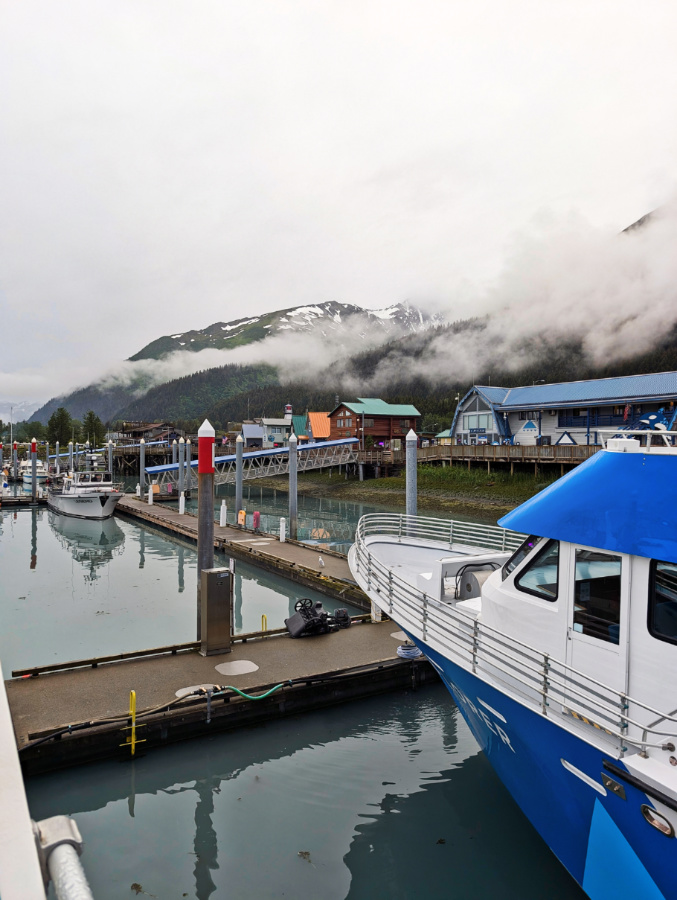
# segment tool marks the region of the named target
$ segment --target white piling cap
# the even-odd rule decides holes
[[[236,443],[243,443],[244,441],[244,439],[242,435],[240,434],[239,433],[236,439]]]
[[[215,438],[215,430],[209,421],[210,420],[205,419],[200,427],[198,431],[198,437],[209,438]]]
[[[191,441],[189,437],[186,441],[186,444],[191,444]]]
[[[140,439],[140,444],[145,444],[145,439],[143,438]]]
[[[185,441],[183,437],[180,437],[179,441],[179,445],[181,443],[185,443]]]
[[[418,439],[417,434],[412,430],[414,429],[410,429],[406,436],[406,442],[415,441],[415,443]]]
[[[177,442],[175,438],[172,443],[174,444],[172,445],[177,444]]]
[[[295,444],[299,441],[295,433],[292,433],[289,438],[287,442],[291,444],[292,442]]]

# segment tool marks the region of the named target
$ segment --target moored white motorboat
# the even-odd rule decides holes
[[[451,693],[478,742],[511,794],[547,843],[592,900],[621,897],[657,900],[677,900],[677,528],[677,433],[617,432],[596,455],[500,520],[502,526],[531,534],[511,557],[461,555],[432,520],[404,516],[366,515],[360,521],[348,562],[359,585],[423,651]]]
[[[48,507],[59,513],[80,518],[97,519],[104,519],[113,515],[116,506],[123,495],[118,486],[113,483],[111,472],[73,472],[65,475],[58,486],[51,487],[48,491]]]
[[[19,476],[24,486],[32,487],[32,460],[23,460],[19,462]],[[36,462],[36,478],[37,484],[43,484],[47,481],[49,474],[43,462],[39,458]]]

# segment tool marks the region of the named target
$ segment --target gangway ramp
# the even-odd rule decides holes
[[[347,438],[340,440],[302,444],[297,447],[297,470],[302,472],[357,462],[357,454],[359,443],[358,438]],[[243,453],[242,478],[246,480],[289,474],[289,451],[287,447],[280,447]],[[178,486],[179,462],[145,468],[146,476],[161,487],[168,485]],[[236,483],[236,454],[215,458],[215,481],[216,485]],[[198,463],[196,458],[190,461],[190,473],[196,472]],[[191,479],[196,476],[191,473]]]

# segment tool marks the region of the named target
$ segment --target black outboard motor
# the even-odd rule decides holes
[[[309,598],[304,598],[296,601],[294,615],[285,620],[285,624],[292,638],[321,634],[337,631],[340,627],[335,621],[333,616],[325,611],[320,601],[314,602]]]

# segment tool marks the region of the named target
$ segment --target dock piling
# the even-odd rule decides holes
[[[172,464],[176,464],[178,460],[177,457],[178,448],[176,439],[174,439],[172,443]]]
[[[284,517],[281,517],[280,520],[279,539],[280,543],[284,543],[286,540],[286,521]]]
[[[197,547],[198,588],[197,607],[197,640],[203,640],[201,619],[202,611],[201,589],[202,571],[214,569],[214,484],[215,462],[215,430],[206,418],[198,430],[198,524]]]
[[[140,493],[140,499],[143,500],[145,492],[145,441],[142,437],[140,441],[139,453],[140,477],[139,475]]]
[[[192,473],[191,469],[192,451],[192,445],[189,437],[186,441],[184,449],[185,449],[185,491],[189,493],[192,489]]]
[[[88,439],[85,443],[85,470],[90,472],[91,466],[90,443]]]
[[[113,454],[114,448],[113,441],[109,440],[107,445],[108,455],[108,469],[110,472],[112,478],[113,468],[113,458],[114,452]]]
[[[406,437],[406,516],[417,516],[417,435],[411,428]]]
[[[290,539],[297,540],[297,437],[293,432],[289,438],[288,444],[289,458],[289,501]]]
[[[178,446],[178,480],[179,502],[179,514],[181,515],[185,514],[185,498],[184,494],[185,480],[185,441],[183,437],[181,437]]]
[[[55,473],[58,474],[60,473],[60,442],[57,440],[55,444]]]
[[[227,523],[227,508],[226,501],[222,499],[220,510],[220,516],[219,523],[220,527],[225,527]]]
[[[68,460],[69,472],[73,472],[73,443],[71,440],[68,445]]]
[[[37,499],[37,440],[32,437],[31,444],[31,478],[32,502],[35,503]]]
[[[17,443],[15,440],[13,443],[13,477],[15,481],[18,477],[18,452]]]
[[[235,504],[235,508],[236,522],[238,519],[243,502],[243,454],[244,440],[241,434],[236,438],[236,481]]]

